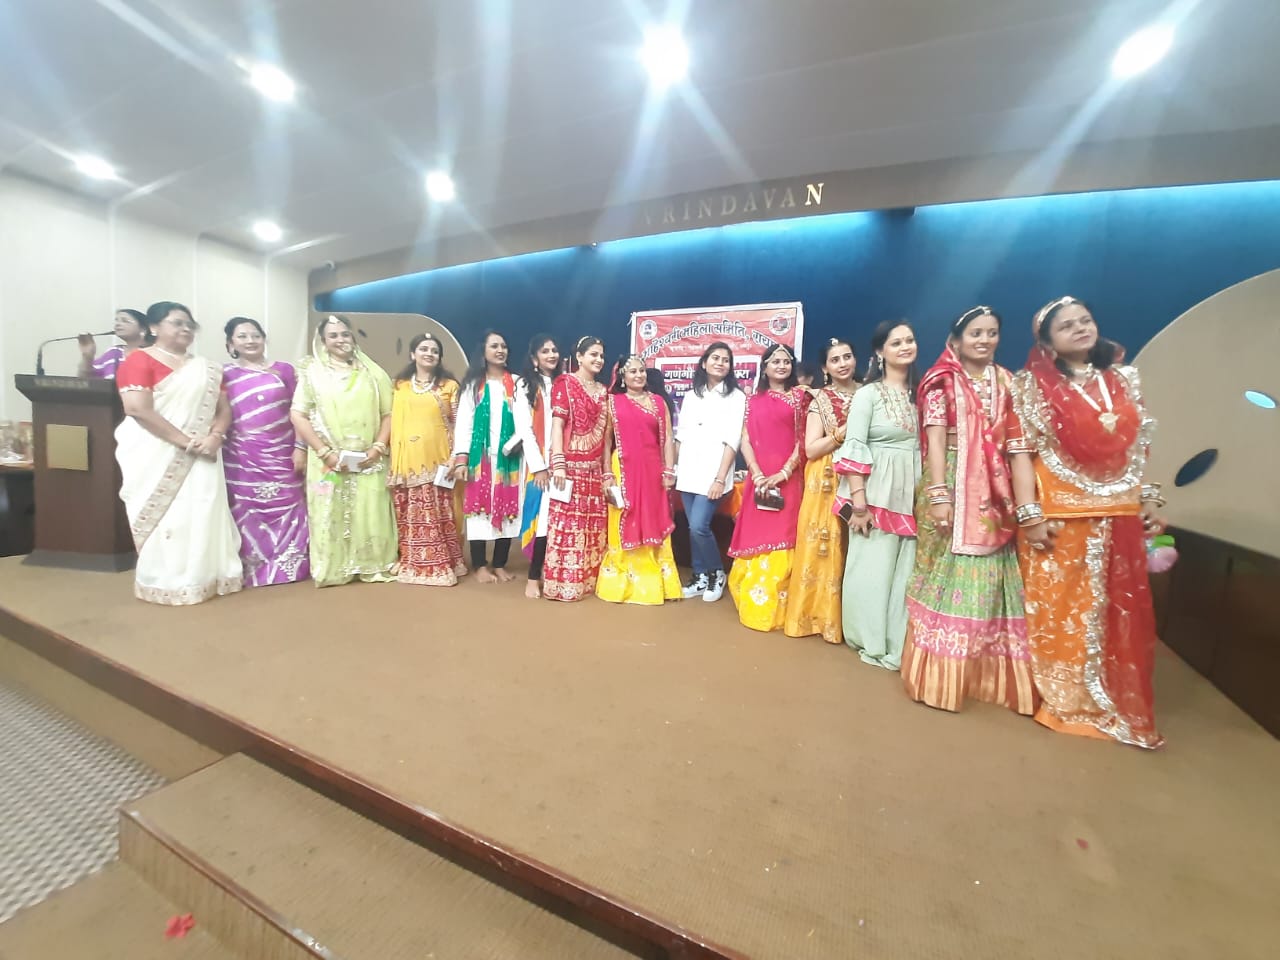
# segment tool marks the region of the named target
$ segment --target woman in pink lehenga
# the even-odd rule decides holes
[[[621,505],[609,504],[608,549],[601,565],[596,591],[599,598],[611,602],[654,605],[682,597],[683,590],[669,539],[674,526],[669,491],[674,483],[674,449],[669,410],[663,398],[647,389],[647,371],[643,359],[633,355],[619,365],[608,400],[614,450],[610,459],[613,476],[606,474],[605,482],[620,493]]]
[[[737,520],[729,552],[734,561],[727,585],[743,625],[765,632],[782,629],[785,621],[789,584],[803,490],[803,438],[810,393],[797,385],[793,355],[785,345],[775,344],[765,352],[755,393],[748,400],[741,450],[753,479]]]
[[[240,532],[244,586],[259,586],[299,581],[310,577],[308,524],[303,478],[306,467],[305,444],[298,443],[289,413],[297,382],[294,367],[283,361],[268,361],[265,356],[266,334],[254,319],[235,316],[226,325],[227,348],[233,360],[223,371],[223,382],[233,415],[222,454],[231,511]]]

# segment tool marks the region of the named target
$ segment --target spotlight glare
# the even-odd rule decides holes
[[[1173,28],[1167,25],[1157,24],[1138,31],[1129,37],[1117,50],[1111,65],[1113,75],[1121,79],[1128,79],[1145,71],[1162,59],[1172,46],[1174,35]]]
[[[433,201],[443,203],[453,200],[456,195],[456,188],[454,182],[448,173],[436,170],[427,174],[425,178],[425,188],[428,195]]]
[[[75,167],[80,173],[93,179],[102,180],[117,180],[117,174],[113,166],[98,156],[84,155],[75,159]]]
[[[296,92],[296,85],[292,78],[278,67],[270,64],[257,64],[249,70],[250,83],[265,97],[278,102],[292,102]]]
[[[689,63],[689,50],[679,30],[671,25],[646,29],[644,44],[639,57],[649,72],[651,81],[655,87],[664,88],[683,80],[687,74]]]
[[[264,220],[258,220],[252,226],[253,233],[262,241],[268,243],[273,243],[277,242],[282,238],[283,234],[281,227],[272,221]]]

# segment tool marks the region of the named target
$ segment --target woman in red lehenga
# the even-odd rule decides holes
[[[1163,743],[1154,721],[1152,678],[1156,633],[1146,560],[1146,537],[1164,528],[1155,510],[1163,504],[1158,485],[1142,483],[1153,422],[1143,406],[1137,370],[1120,364],[1123,352],[1115,343],[1100,338],[1091,311],[1082,302],[1066,296],[1041,308],[1034,321],[1035,343],[1025,369],[1014,377],[1009,449],[1020,536],[1019,553],[1025,586],[1026,616],[1033,675],[1042,703],[1034,718],[1052,730],[1154,748]]]
[[[595,381],[604,366],[604,347],[600,338],[584,337],[576,344],[577,372],[557,377],[552,388],[551,494],[542,593],[549,600],[578,601],[593,592],[606,545],[606,506],[604,494],[604,453],[608,416],[605,386]],[[557,491],[568,489],[568,500],[557,499]]]

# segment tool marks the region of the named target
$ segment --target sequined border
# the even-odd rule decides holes
[[[1015,375],[1012,388],[1015,411],[1023,425],[1024,431],[1034,434],[1035,451],[1053,475],[1058,479],[1096,497],[1112,497],[1131,491],[1141,483],[1146,464],[1148,448],[1157,422],[1149,415],[1141,398],[1140,382],[1136,368],[1129,366],[1116,366],[1116,370],[1140,416],[1138,435],[1130,449],[1124,473],[1114,479],[1101,481],[1089,478],[1081,465],[1063,454],[1057,441],[1049,409],[1032,374],[1024,370]]]

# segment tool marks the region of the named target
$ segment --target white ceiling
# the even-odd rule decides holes
[[[450,235],[733,183],[1118,139],[1280,125],[1280,0],[676,0],[692,52],[691,82],[663,99],[653,98],[635,54],[643,32],[669,5],[632,0],[0,0],[0,166],[115,201],[124,213],[260,249],[248,229],[254,218],[274,218],[286,229],[287,262],[306,268],[401,247],[432,235]],[[1108,78],[1109,59],[1122,38],[1159,15],[1180,21],[1176,48],[1154,71],[1120,87]],[[299,82],[293,106],[269,105],[247,85],[236,58],[276,61]],[[422,191],[422,173],[439,164],[454,171],[458,202],[433,210]],[[116,164],[122,183],[86,182],[67,159],[85,151]]]

